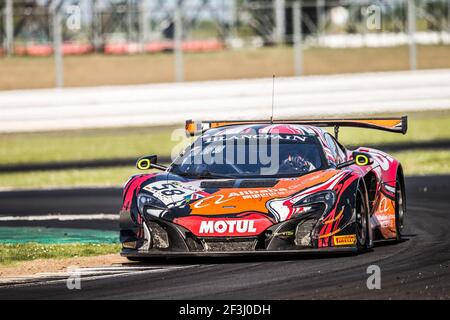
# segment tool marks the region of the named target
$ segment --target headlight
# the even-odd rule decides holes
[[[335,203],[336,199],[336,192],[329,190],[327,190],[310,195],[300,200],[294,204],[294,207],[303,207],[304,209],[301,214],[307,213],[314,210],[314,209],[318,209],[318,204],[319,206],[323,205],[324,209],[322,213],[324,214],[328,213]]]
[[[166,209],[163,203],[159,200],[152,196],[148,194],[140,193],[137,198],[137,204],[139,212],[143,214],[144,213],[144,209],[146,209],[146,213],[147,213],[154,216],[159,217],[162,212],[166,210]]]

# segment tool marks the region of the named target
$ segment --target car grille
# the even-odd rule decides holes
[[[237,240],[211,239],[204,239],[203,242],[205,251],[219,252],[234,251],[251,251],[255,250],[255,248],[257,241],[256,239],[241,239]]]

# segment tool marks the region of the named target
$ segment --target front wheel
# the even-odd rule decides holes
[[[126,257],[127,259],[128,260],[132,262],[143,262],[144,260],[143,258],[135,257]]]
[[[356,244],[358,252],[363,252],[367,250],[369,246],[370,239],[369,238],[369,216],[368,201],[366,195],[363,188],[359,185],[356,195],[355,213],[356,235]]]

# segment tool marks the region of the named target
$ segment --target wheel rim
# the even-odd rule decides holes
[[[356,229],[357,240],[359,244],[363,246],[366,244],[367,234],[367,229],[366,227],[367,223],[367,219],[366,212],[361,192],[359,191],[358,190],[356,205],[355,209],[356,211],[355,219],[357,228]]]

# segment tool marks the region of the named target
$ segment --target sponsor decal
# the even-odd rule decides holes
[[[379,224],[382,229],[382,230],[387,228],[395,231],[395,213],[391,214],[381,214],[377,213],[374,215],[378,221]]]
[[[257,231],[254,225],[254,220],[219,220],[215,221],[209,220],[211,221],[202,221],[199,228],[199,234],[212,234],[216,233],[220,234],[227,233],[236,233],[240,234],[245,233],[253,233]]]
[[[234,218],[210,218],[198,216],[192,216],[175,218],[173,222],[182,226],[188,229],[196,236],[213,237],[236,236],[254,236],[259,234],[272,225],[272,223],[264,214],[258,213],[247,213],[240,217],[238,216]]]
[[[336,246],[341,246],[354,245],[356,242],[356,237],[355,233],[350,235],[334,236],[333,239],[333,244]]]
[[[229,197],[242,196],[257,194],[263,195],[272,194],[276,194],[278,193],[283,194],[288,191],[286,188],[269,188],[271,189],[253,190],[248,190],[236,192],[232,192],[228,195]]]
[[[241,140],[247,139],[252,140],[264,139],[265,140],[287,140],[292,141],[305,142],[308,138],[307,136],[295,135],[289,135],[281,134],[283,135],[275,134],[240,134],[236,135],[226,135],[206,137],[202,140],[206,143],[216,142],[220,141]]]
[[[271,197],[285,196],[289,189],[285,188],[269,188],[271,189],[255,190],[250,190],[235,192],[230,193],[228,197],[240,197],[245,200],[246,199],[253,199],[266,198],[268,197],[273,198]]]
[[[193,208],[198,209],[206,207],[210,205],[219,205],[231,201],[238,199],[246,200],[253,199],[271,198],[275,197],[286,196],[289,192],[288,188],[271,188],[267,189],[246,190],[231,192],[227,194],[216,194],[208,195],[201,197],[193,204]]]
[[[274,233],[273,237],[284,238],[288,238],[293,237],[295,236],[295,232],[293,231],[283,231],[285,232],[280,232]]]
[[[193,204],[193,208],[199,209],[211,205],[218,205],[234,200],[234,197],[230,197],[226,199],[225,200],[225,195],[221,194],[217,195],[213,195],[201,198],[201,199],[197,201]]]
[[[199,191],[192,194],[188,195],[185,197],[185,201],[188,202],[194,201],[205,197],[209,195],[208,193],[201,191]]]

